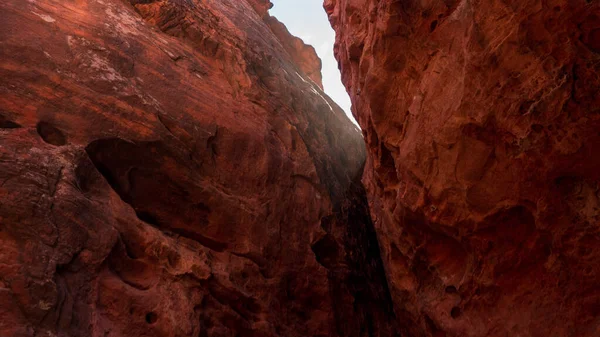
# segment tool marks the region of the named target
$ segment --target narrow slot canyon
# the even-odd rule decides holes
[[[600,335],[600,158],[600,2],[585,0],[306,0],[3,0],[0,5],[0,337],[482,337],[595,337]]]

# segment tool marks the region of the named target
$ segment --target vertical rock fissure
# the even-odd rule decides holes
[[[328,233],[324,238],[317,242],[313,247],[317,260],[329,270],[330,293],[334,299],[337,308],[351,307],[353,310],[335,310],[337,332],[341,336],[355,337],[378,336],[397,336],[395,317],[392,300],[383,264],[378,239],[371,218],[366,192],[361,182],[362,174],[362,169],[349,186],[344,198],[334,209],[334,215],[322,219],[322,226]]]

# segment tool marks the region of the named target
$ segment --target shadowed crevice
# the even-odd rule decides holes
[[[194,184],[186,174],[186,170],[173,170],[172,163],[179,163],[185,168],[185,161],[174,154],[160,142],[142,142],[134,143],[119,138],[99,139],[86,146],[86,151],[93,164],[96,168],[122,200],[131,205],[140,220],[152,226],[162,230],[189,238],[212,250],[221,252],[227,249],[227,244],[211,238],[202,231],[209,225],[209,218],[212,212],[212,208],[197,196],[201,193],[201,188]],[[87,184],[85,179],[80,179],[84,188]]]

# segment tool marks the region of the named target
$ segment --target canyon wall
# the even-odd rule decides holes
[[[335,52],[340,64],[343,80],[352,97],[353,111],[363,130],[369,151],[364,180],[399,329],[403,336],[417,337],[426,336],[510,336],[533,337],[556,336],[590,337],[600,335],[600,96],[600,2],[586,0],[419,0],[327,0],[324,4],[337,35]]]
[[[0,290],[0,337],[38,336],[109,337],[142,336],[364,336],[391,331],[393,315],[390,296],[361,180],[365,156],[363,137],[338,106],[321,91],[320,62],[316,54],[267,13],[271,2],[260,0],[153,0],[9,0],[0,2]],[[371,310],[374,302],[384,304]]]

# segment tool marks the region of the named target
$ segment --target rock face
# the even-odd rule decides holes
[[[347,89],[351,92],[355,116],[364,130],[368,151],[365,181],[397,321],[403,336],[600,336],[600,169],[600,76],[600,2],[575,0],[480,1],[476,0],[419,1],[329,0],[324,4],[337,34],[336,53]]]
[[[317,55],[314,47],[307,45],[300,39],[291,35],[283,23],[280,22],[274,17],[269,16],[265,17],[265,21],[286,50],[291,55],[293,60],[308,77],[310,79],[322,89],[323,89],[321,69],[322,65],[320,58]]]
[[[9,0],[0,2],[0,292],[0,336],[82,336],[105,337],[146,336],[364,336],[374,331],[390,331],[391,301],[360,179],[366,155],[360,132],[321,90],[318,58],[266,13],[269,1],[224,0],[216,1],[168,0],[159,1],[121,0]],[[374,302],[384,304],[371,310]]]

